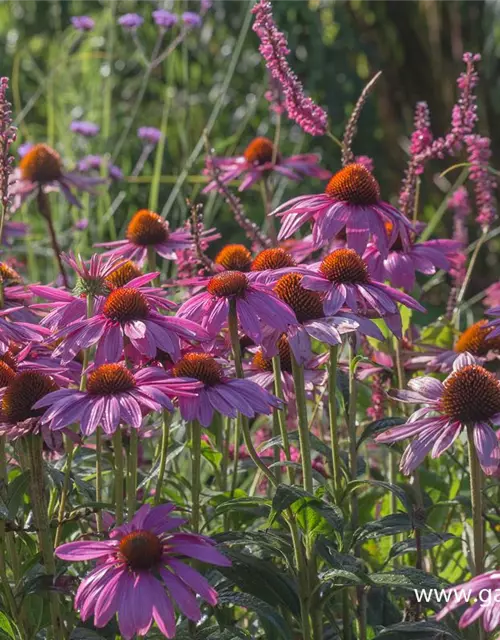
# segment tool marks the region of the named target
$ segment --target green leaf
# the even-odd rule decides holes
[[[361,586],[366,584],[367,580],[360,576],[350,571],[342,569],[331,569],[320,576],[320,581],[342,586]]]
[[[412,623],[406,622],[396,624],[388,627],[374,637],[373,640],[401,640],[404,638],[411,638],[415,640],[435,640],[439,638],[444,640],[448,638],[452,640],[464,640],[458,635],[441,623],[426,620]]]
[[[270,501],[264,498],[254,497],[244,497],[231,500],[231,499],[219,503],[214,510],[214,516],[216,517],[228,512],[235,511],[240,511],[244,512],[253,511],[257,509],[263,509],[268,513],[270,509]]]
[[[29,484],[29,472],[25,471],[16,477],[8,486],[8,511],[10,519],[14,519],[16,516],[27,492]]]
[[[14,629],[10,620],[4,612],[0,611],[0,629],[5,635],[13,640],[16,640],[16,635]]]
[[[441,534],[435,533],[431,533],[421,537],[420,542],[422,550],[426,550],[439,545],[449,540],[460,540],[456,536],[446,533]],[[409,552],[416,552],[416,539],[412,538],[407,540],[399,542],[393,545],[389,555],[389,559],[394,558]]]
[[[377,420],[372,422],[366,427],[361,435],[358,440],[357,444],[357,448],[366,440],[372,438],[378,434],[386,430],[391,427],[402,425],[406,422],[406,418],[396,417],[390,417]]]
[[[276,633],[275,638],[279,637],[285,640],[293,640],[292,631],[283,617],[278,613],[276,609],[256,597],[246,593],[236,592],[226,590],[218,593],[218,606],[229,604],[236,606],[245,608],[256,613],[262,620],[270,624],[275,629]]]
[[[376,487],[389,491],[394,494],[405,508],[407,512],[412,513],[412,500],[405,490],[400,486],[387,482],[365,479],[367,480],[357,480],[349,482],[345,490],[346,497],[351,492],[360,488],[367,484]]]
[[[273,524],[280,513],[284,510],[300,502],[294,509],[299,518],[299,522],[304,530],[311,534],[326,533],[321,524],[324,523],[336,531],[343,532],[344,521],[342,512],[339,507],[330,505],[313,495],[297,487],[286,485],[279,485],[274,496],[270,518],[269,527]],[[312,518],[311,510],[315,514]]]
[[[90,629],[80,627],[74,629],[71,634],[70,640],[105,640],[104,636],[101,635],[95,631]]]
[[[368,522],[354,532],[353,539],[353,545],[358,544],[370,539],[377,539],[386,536],[394,535],[405,532],[413,531],[414,525],[407,513],[395,513],[374,521]]]
[[[368,576],[373,585],[381,587],[390,587],[413,591],[416,589],[428,588],[432,589],[436,588],[438,589],[442,587],[442,583],[437,577],[422,570],[410,567],[406,567],[392,572],[387,572],[373,573]]]

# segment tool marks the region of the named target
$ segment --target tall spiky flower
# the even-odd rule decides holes
[[[14,159],[10,154],[10,148],[16,137],[16,128],[12,125],[11,109],[11,105],[7,98],[7,92],[9,84],[9,79],[3,76],[0,80],[0,200],[2,207],[0,223],[0,243],[2,239],[5,215],[6,211],[10,208],[9,185],[10,177],[13,170],[13,165]]]

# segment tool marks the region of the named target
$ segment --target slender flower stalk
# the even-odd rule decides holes
[[[313,492],[312,464],[308,422],[307,415],[307,407],[305,393],[304,371],[303,366],[298,364],[292,351],[291,355],[292,365],[292,374],[294,382],[298,424],[300,450],[301,458],[304,490],[309,493]]]
[[[123,524],[124,508],[124,490],[123,486],[124,476],[123,453],[122,435],[119,427],[113,434],[114,464],[115,464],[114,475],[115,497],[115,518],[117,525]]]
[[[283,449],[285,453],[285,458],[287,462],[291,461],[290,445],[289,442],[285,411],[285,405],[281,372],[280,356],[278,354],[272,358],[273,373],[274,379],[274,394],[281,400],[283,400],[283,408],[280,410],[275,410],[276,416],[278,422],[279,430],[282,441]],[[293,466],[287,465],[287,472],[288,480],[290,485],[294,485],[295,475]]]
[[[130,429],[129,447],[127,461],[127,505],[128,519],[131,520],[134,516],[136,507],[137,477],[138,444],[138,430],[134,428]]]
[[[380,70],[367,84],[364,88],[354,108],[347,124],[342,142],[342,165],[345,166],[356,161],[352,148],[352,144],[357,131],[357,127],[360,115],[364,105],[369,95],[382,73]]]
[[[172,414],[166,410],[163,410],[162,415],[162,436],[160,448],[160,458],[158,475],[155,490],[154,504],[157,505],[161,503],[161,498],[166,467],[170,435],[170,427],[172,418]]]
[[[52,248],[64,286],[69,290],[69,282],[62,259],[62,252],[58,240],[53,221],[52,211],[49,199],[47,195],[42,188],[39,188],[36,199],[39,212],[46,222],[50,238]]]
[[[10,209],[9,183],[13,168],[14,159],[10,152],[10,148],[16,137],[16,128],[12,125],[11,106],[6,95],[8,89],[9,81],[6,77],[0,78],[0,203],[1,207],[0,218],[0,244],[2,243],[6,212]]]
[[[482,473],[474,442],[474,430],[472,426],[468,424],[467,432],[469,459],[472,510],[473,532],[473,577],[481,574],[484,570],[484,535],[482,505]]]
[[[201,482],[201,428],[200,424],[197,420],[193,420],[189,426],[191,434],[191,458],[192,472],[191,481],[192,503],[192,513],[191,524],[193,533],[199,533],[200,529],[200,523],[201,509],[200,504]]]
[[[330,435],[330,439],[332,458],[332,483],[333,495],[336,501],[339,499],[341,490],[342,476],[337,415],[336,383],[337,371],[338,346],[331,346],[329,350],[328,375],[328,404]]]

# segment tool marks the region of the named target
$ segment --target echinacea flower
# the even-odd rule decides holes
[[[158,349],[168,353],[175,362],[180,356],[180,339],[199,341],[207,340],[209,336],[199,325],[184,318],[162,315],[157,309],[171,309],[173,304],[156,294],[157,290],[140,286],[158,274],[148,274],[130,282],[125,286],[113,290],[106,298],[102,298],[93,316],[60,328],[52,339],[61,341],[54,351],[54,357],[60,357],[63,363],[71,361],[80,350],[98,345],[94,360],[96,364],[119,361],[122,357],[125,339],[140,354],[151,359],[155,357]]]
[[[202,389],[196,390],[197,397],[179,397],[179,409],[183,418],[188,421],[197,420],[205,427],[210,426],[215,411],[230,417],[235,418],[239,412],[250,418],[260,413],[268,415],[272,412],[273,407],[281,407],[281,401],[251,380],[228,377],[220,361],[206,353],[197,353],[191,352],[185,355],[175,365],[172,370],[173,375],[188,380],[199,381],[203,383]]]
[[[107,275],[105,281],[107,286],[110,290],[122,287],[128,284],[133,280],[143,275],[141,269],[133,262],[129,260],[126,260],[119,266]]]
[[[176,252],[191,248],[193,241],[192,236],[187,230],[179,229],[175,231],[170,231],[168,222],[155,212],[145,209],[141,209],[134,214],[127,228],[125,240],[96,244],[96,246],[111,249],[103,254],[107,256],[112,255],[135,261],[139,264],[143,264],[148,255],[148,249],[152,249],[163,258],[169,260],[177,260]]]
[[[174,532],[187,521],[170,515],[175,507],[171,503],[153,507],[147,503],[141,507],[129,523],[112,529],[110,533],[110,539],[101,541],[81,540],[58,546],[55,553],[61,559],[72,562],[97,560],[96,566],[84,579],[78,589],[75,600],[75,608],[79,610],[83,622],[93,615],[95,628],[105,627],[113,616],[117,615],[120,633],[124,640],[130,640],[137,635],[146,636],[154,619],[164,637],[173,638],[176,633],[174,602],[187,618],[194,621],[200,620],[201,614],[196,594],[212,606],[217,605],[217,593],[203,576],[182,559],[187,558],[219,566],[229,566],[231,561],[219,552],[210,538],[192,533]]]
[[[159,143],[163,135],[160,129],[154,127],[148,126],[144,126],[137,129],[137,134],[139,139],[151,145],[155,145]],[[159,12],[153,12],[153,14]]]
[[[425,343],[420,345],[425,350],[421,353],[417,352],[408,359],[406,364],[413,369],[420,368],[430,372],[440,372],[447,373],[451,371],[454,362],[463,352],[473,355],[477,363],[482,365],[488,361],[500,358],[500,336],[491,338],[493,329],[488,326],[488,321],[484,319],[475,323],[463,331],[458,337],[452,349],[445,349],[435,345]]]
[[[282,333],[286,332],[290,325],[296,325],[297,321],[293,312],[288,305],[281,301],[269,287],[265,285],[251,282],[245,273],[238,271],[223,271],[210,278],[207,284],[207,291],[196,295],[182,304],[178,311],[178,318],[186,318],[199,323],[211,336],[215,337],[223,327],[227,326],[230,308],[230,304],[234,303],[241,330],[258,344],[262,343],[264,328],[270,328]]]
[[[274,290],[279,299],[284,301],[294,312],[298,322],[294,325],[290,325],[285,333],[294,357],[299,365],[305,365],[312,357],[311,340],[317,340],[321,343],[331,346],[339,345],[342,340],[342,335],[359,330],[363,334],[379,339],[384,339],[378,328],[369,320],[344,310],[333,316],[326,316],[320,295],[303,287],[303,276],[298,273],[287,273],[279,278],[274,286]],[[276,330],[268,328],[264,339],[262,343],[266,356],[274,355],[276,351],[276,345],[281,337]]]
[[[25,306],[30,303],[32,296],[28,289],[24,285],[23,280],[19,273],[14,269],[4,262],[0,262],[0,284],[2,293],[3,307],[7,309],[21,306],[25,307],[16,311],[11,315],[12,320],[38,323],[38,318]]]
[[[387,257],[382,257],[377,246],[370,242],[362,257],[367,263],[373,278],[380,281],[388,280],[394,287],[403,289],[410,293],[416,284],[416,271],[428,275],[434,275],[438,269],[450,271],[453,265],[452,258],[464,247],[458,242],[453,240],[441,239],[417,242],[410,236],[409,245],[405,250],[398,237],[390,248]]]
[[[252,256],[250,251],[243,244],[230,244],[223,247],[216,256],[214,262],[221,270],[230,271],[236,271],[249,272],[252,264]]]
[[[474,597],[475,602],[461,615],[458,626],[461,630],[481,619],[483,628],[487,633],[492,632],[500,626],[500,604],[498,598],[500,591],[500,573],[497,569],[474,577],[467,582],[451,587],[445,591],[452,597],[446,600],[447,604],[436,614],[436,620],[440,621],[450,613],[463,606]]]
[[[95,137],[99,133],[100,129],[99,125],[92,122],[86,121],[78,120],[71,122],[70,128],[73,133],[79,134],[85,137]]]
[[[118,24],[123,28],[128,31],[134,31],[142,25],[144,21],[143,17],[135,13],[128,13],[121,16],[118,20]]]
[[[13,197],[12,211],[17,210],[29,196],[41,190],[45,192],[56,190],[60,190],[68,202],[72,205],[81,208],[81,204],[72,192],[71,188],[92,193],[95,186],[103,183],[103,179],[86,177],[78,173],[64,171],[60,155],[48,145],[41,143],[32,146],[21,159],[18,167],[12,177],[12,183],[10,190]]]
[[[63,389],[52,392],[46,395],[34,405],[34,409],[41,409],[45,411],[40,419],[41,424],[47,424],[53,430],[59,430],[73,423],[79,423],[83,436],[89,436],[96,430],[97,426],[102,425],[104,432],[109,435],[115,432],[120,424],[126,424],[138,430],[141,426],[143,417],[152,411],[168,410],[173,411],[173,406],[170,397],[185,396],[191,397],[200,385],[183,379],[169,378],[163,369],[159,367],[144,368],[135,373],[126,368],[122,362],[98,366],[89,373],[85,392],[72,389]]]
[[[385,284],[372,279],[365,261],[352,249],[337,249],[328,255],[319,263],[312,265],[308,268],[300,268],[303,275],[302,286],[307,289],[321,293],[324,310],[326,315],[334,315],[345,305],[353,312],[374,317],[383,317],[389,327],[397,336],[401,336],[401,320],[397,304],[401,304],[411,309],[425,312],[424,308],[415,300],[408,295]]]
[[[356,250],[359,254],[363,253],[370,238],[374,239],[383,257],[387,257],[390,245],[399,236],[404,247],[409,248],[409,235],[413,228],[408,219],[394,207],[380,199],[380,188],[376,179],[363,165],[354,163],[346,166],[335,174],[330,180],[323,194],[299,196],[281,205],[270,214],[282,218],[282,225],[278,237],[281,241],[291,236],[308,221],[313,222],[313,240],[315,248],[320,248],[327,244],[345,229],[348,247]],[[391,238],[386,232],[386,222],[391,224]]]
[[[71,18],[71,22],[74,28],[79,31],[92,31],[95,25],[95,21],[91,17],[87,16],[74,16]]]
[[[15,321],[10,321],[9,317],[14,317],[18,312],[25,311],[25,307],[20,306],[0,310],[0,354],[4,353],[8,350],[11,343],[25,344],[29,342],[37,343],[41,342],[50,335],[50,331],[44,327],[32,323]]]
[[[306,154],[284,157],[279,154],[275,154],[273,141],[264,137],[257,137],[249,143],[242,155],[234,157],[219,157],[210,158],[209,166],[204,170],[205,174],[211,176],[214,168],[220,172],[219,179],[224,185],[240,177],[245,176],[239,187],[239,192],[247,189],[260,180],[265,178],[271,171],[298,182],[305,176],[317,177],[322,180],[328,179],[332,174],[319,166],[319,157],[314,154]],[[204,188],[203,192],[209,192],[217,188],[217,183],[214,179]]]
[[[418,467],[429,452],[434,459],[443,454],[454,442],[464,429],[470,427],[473,431],[474,444],[481,467],[487,476],[497,474],[500,464],[500,451],[496,434],[491,425],[500,425],[500,381],[491,373],[477,364],[471,354],[462,354],[454,361],[452,373],[442,382],[435,378],[427,377],[414,378],[407,383],[411,391],[400,390],[393,393],[393,397],[405,403],[425,405],[413,414],[404,425],[391,428],[376,437],[377,442],[389,443],[412,438],[401,459],[400,467],[403,473],[409,475]]]

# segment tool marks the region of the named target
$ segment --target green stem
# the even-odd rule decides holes
[[[101,503],[103,499],[103,495],[102,488],[103,490],[102,475],[102,436],[101,427],[96,427],[96,502]],[[97,532],[100,534],[103,530],[103,524],[102,509],[99,507],[96,514],[97,528]]]
[[[473,556],[474,562],[473,575],[476,576],[484,572],[484,536],[482,506],[482,473],[474,444],[473,431],[473,427],[469,425],[467,427],[470,477],[473,529]]]
[[[7,601],[10,612],[13,619],[18,619],[17,608],[7,574],[6,550],[10,553],[10,549],[6,549],[7,545],[7,540],[5,528],[5,521],[1,519],[0,524],[0,579]],[[5,504],[7,500],[7,486],[8,478],[6,464],[6,458],[5,437],[0,435],[0,495]]]
[[[127,483],[127,503],[128,519],[129,521],[134,517],[137,500],[136,496],[137,490],[137,472],[138,450],[138,430],[132,427],[130,433],[127,472],[128,472]]]
[[[123,459],[122,436],[120,429],[118,428],[113,435],[114,460],[115,462],[115,511],[116,526],[123,524],[124,505],[123,504],[124,499],[123,482],[124,473],[123,464]]]
[[[155,496],[154,501],[156,505],[160,504],[167,459],[170,435],[170,428],[172,416],[165,408],[162,414],[162,434],[159,469],[155,491]]]
[[[338,346],[330,346],[329,353],[328,376],[328,402],[330,435],[330,439],[332,458],[332,482],[333,494],[336,501],[340,495],[342,474],[341,469],[341,464],[337,418],[337,410],[336,389]]]
[[[238,477],[239,451],[242,428],[241,425],[241,416],[240,413],[234,422],[233,443],[233,466],[231,486],[231,498],[234,498],[235,492],[237,487]],[[228,439],[229,437],[229,431],[228,433]]]
[[[57,518],[57,525],[54,543],[55,547],[59,546],[61,540],[63,523],[67,500],[71,482],[71,470],[74,451],[73,441],[66,435],[64,437],[64,441],[66,452],[65,472],[64,477]]]
[[[349,340],[349,403],[347,421],[349,445],[349,471],[351,480],[355,480],[357,475],[357,455],[356,422],[357,396],[357,386],[355,376],[355,371],[353,367],[354,351],[351,340]],[[356,491],[351,491],[351,523],[354,530],[358,525],[358,501]]]
[[[194,533],[199,533],[200,529],[200,512],[201,474],[201,429],[199,421],[195,420],[190,423],[191,437],[191,450],[192,472],[191,484],[192,496],[192,529]]]
[[[291,455],[287,429],[285,404],[281,374],[281,369],[280,356],[276,355],[272,359],[274,382],[274,390],[275,394],[283,403],[283,409],[273,411],[276,415],[285,455],[287,462],[291,462]],[[287,473],[289,484],[294,484],[295,478],[295,473],[292,466],[287,466]]]
[[[308,422],[307,417],[307,410],[305,392],[304,371],[302,366],[298,364],[292,352],[291,356],[292,364],[292,374],[294,383],[296,404],[298,420],[299,442],[303,476],[303,487],[307,492],[312,493],[313,489],[312,464]]]

